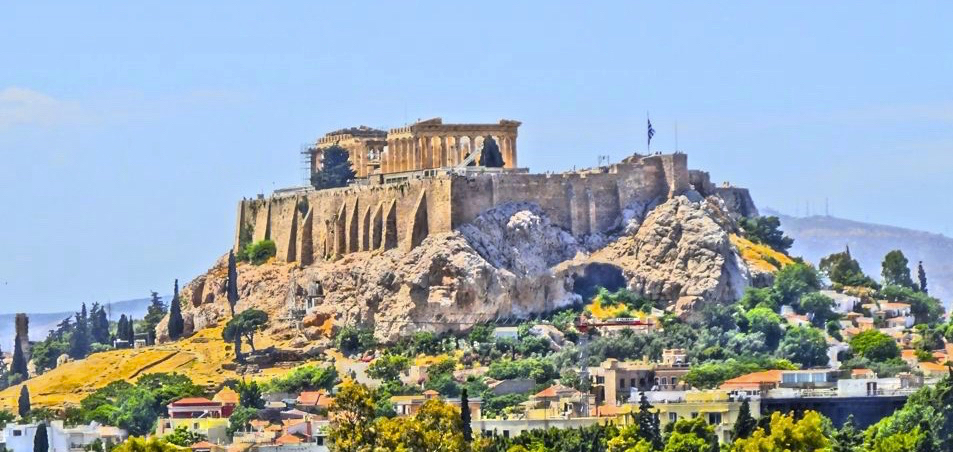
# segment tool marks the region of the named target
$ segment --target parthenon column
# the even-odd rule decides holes
[[[439,148],[438,155],[438,161],[436,167],[448,167],[447,154],[447,138],[444,134],[438,137]]]
[[[422,156],[421,169],[428,169],[433,168],[433,150],[432,141],[433,137],[429,136],[425,136],[421,138],[423,143],[422,150]]]
[[[402,138],[398,140],[398,149],[396,167],[396,171],[399,172],[404,171],[406,163],[406,141]]]

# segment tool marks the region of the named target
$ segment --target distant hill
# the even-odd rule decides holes
[[[36,341],[46,338],[48,332],[66,317],[72,316],[75,312],[60,312],[56,313],[28,313],[30,321],[30,339]],[[117,320],[123,314],[139,319],[143,318],[150,302],[150,298],[144,298],[107,303],[109,313],[113,321]],[[5,353],[11,353],[13,341],[15,334],[15,314],[0,314],[0,343]],[[164,296],[163,300],[169,301],[172,296]]]
[[[803,257],[816,264],[822,257],[844,250],[845,246],[849,246],[852,254],[867,274],[879,281],[884,254],[894,249],[901,249],[910,262],[912,275],[915,281],[917,261],[923,261],[927,276],[929,293],[943,301],[949,307],[953,297],[953,238],[938,234],[884,225],[867,223],[827,216],[793,217],[779,214],[766,209],[765,215],[776,215],[780,218],[783,231],[795,240],[790,254]]]

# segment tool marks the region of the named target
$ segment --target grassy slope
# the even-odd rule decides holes
[[[177,372],[187,374],[199,385],[214,385],[236,376],[234,372],[221,369],[223,364],[231,360],[232,356],[221,337],[221,327],[206,329],[187,339],[175,343],[137,349],[118,350],[93,354],[86,359],[68,363],[26,382],[30,390],[32,405],[37,406],[51,406],[56,407],[71,403],[77,403],[89,393],[115,380],[124,379],[133,381],[144,373],[167,372]],[[18,385],[0,392],[0,408],[14,409],[20,389]]]

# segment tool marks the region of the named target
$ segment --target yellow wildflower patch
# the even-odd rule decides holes
[[[761,271],[774,272],[785,266],[794,263],[790,257],[771,248],[765,245],[754,243],[743,237],[731,233],[730,238],[731,243],[736,247],[748,266]]]

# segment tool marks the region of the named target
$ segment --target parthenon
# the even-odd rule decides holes
[[[440,117],[385,131],[362,126],[330,132],[320,139],[310,149],[312,174],[320,169],[324,149],[334,145],[340,146],[348,150],[353,168],[358,178],[365,178],[370,176],[457,166],[463,162],[467,155],[482,149],[486,137],[491,137],[496,142],[503,157],[504,168],[517,168],[517,153],[516,148],[517,130],[521,122],[503,119],[494,124],[444,124]]]

